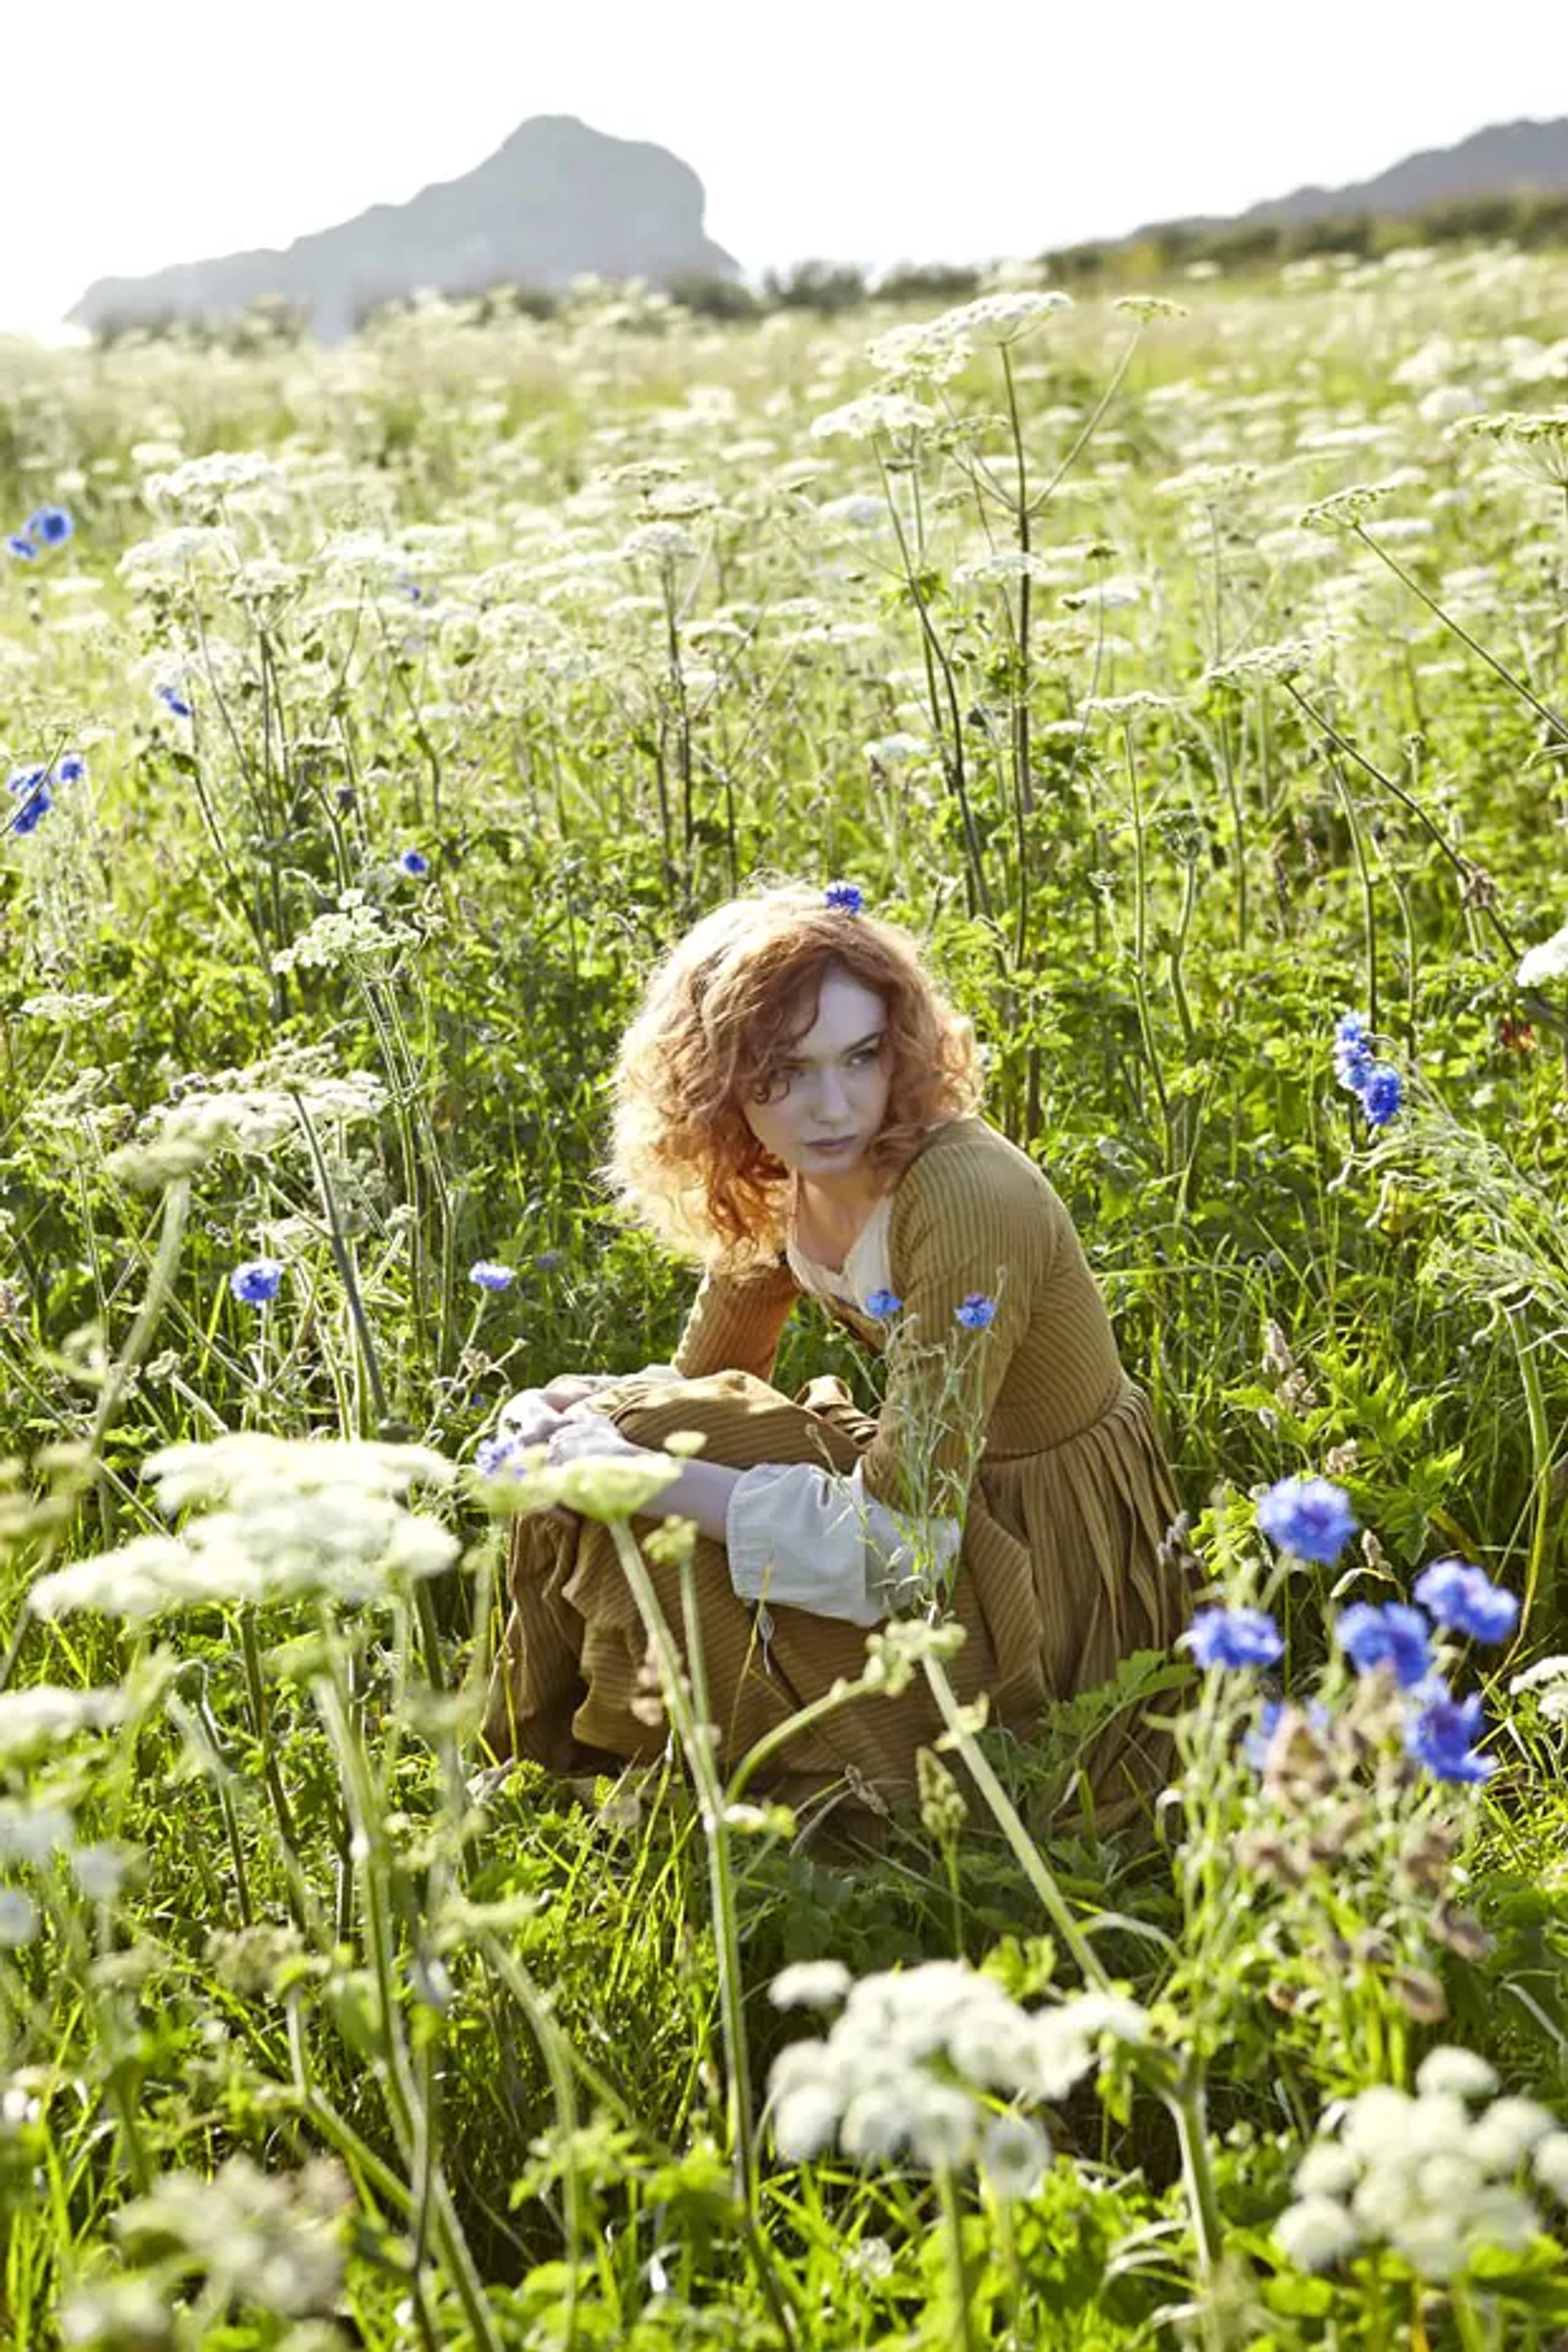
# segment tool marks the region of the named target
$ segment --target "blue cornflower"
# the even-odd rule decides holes
[[[408,847],[400,854],[396,862],[401,872],[409,878],[421,878],[429,872],[429,860],[416,848]]]
[[[1481,1569],[1451,1557],[1431,1564],[1415,1582],[1414,1596],[1436,1622],[1446,1627],[1488,1643],[1502,1643],[1511,1633],[1520,1616],[1520,1602],[1513,1594],[1491,1583]]]
[[[51,793],[47,783],[38,786],[17,812],[9,829],[17,837],[28,835],[35,830],[53,805]]]
[[[1205,1670],[1271,1664],[1282,1655],[1285,1643],[1275,1622],[1268,1612],[1250,1607],[1230,1609],[1216,1607],[1199,1612],[1180,1643],[1190,1648],[1197,1664]]]
[[[266,1305],[275,1298],[280,1286],[283,1272],[281,1262],[268,1256],[240,1264],[229,1276],[230,1288],[237,1298],[248,1305]]]
[[[8,780],[8,790],[20,800],[21,804],[8,829],[16,836],[30,835],[53,805],[47,769],[36,765],[15,771]]]
[[[1341,1086],[1352,1091],[1359,1091],[1366,1074],[1373,1066],[1373,1056],[1362,1016],[1352,1013],[1342,1016],[1335,1025],[1333,1059],[1336,1076]]]
[[[1299,1558],[1323,1565],[1332,1565],[1359,1525],[1342,1489],[1321,1478],[1289,1478],[1276,1483],[1258,1504],[1258,1528],[1279,1547]]]
[[[557,1248],[548,1248],[535,1255],[532,1260],[532,1265],[536,1271],[546,1274],[558,1270],[565,1264],[565,1253]]]
[[[515,1270],[506,1265],[480,1259],[469,1268],[469,1280],[484,1290],[500,1293],[510,1287],[515,1277]]]
[[[1405,1723],[1405,1743],[1407,1752],[1440,1780],[1475,1783],[1489,1778],[1496,1768],[1495,1760],[1476,1751],[1475,1743],[1484,1727],[1481,1699],[1478,1694],[1460,1701],[1446,1696],[1433,1698]]]
[[[1243,1743],[1243,1753],[1247,1761],[1258,1770],[1263,1769],[1268,1750],[1287,1702],[1277,1698],[1265,1703],[1256,1727],[1247,1734]],[[1323,1701],[1316,1699],[1310,1702],[1305,1711],[1311,1730],[1321,1738],[1326,1737],[1331,1723],[1331,1711]]]
[[[193,715],[192,708],[173,685],[160,684],[155,688],[156,697],[176,718],[190,719]]]
[[[870,1293],[866,1301],[866,1312],[873,1320],[889,1321],[902,1310],[903,1300],[890,1289],[879,1288]]]
[[[24,527],[27,537],[49,547],[62,545],[73,535],[74,524],[68,512],[61,507],[50,505],[38,509]]]
[[[1362,1675],[1387,1665],[1403,1689],[1414,1689],[1422,1683],[1434,1667],[1429,1622],[1419,1610],[1395,1601],[1380,1607],[1363,1602],[1353,1604],[1341,1614],[1335,1625],[1335,1638]]]
[[[824,896],[826,904],[828,908],[852,914],[861,913],[864,906],[864,895],[859,886],[848,881],[836,881],[826,887]]]
[[[1385,1124],[1396,1115],[1403,1100],[1403,1084],[1397,1070],[1388,1064],[1373,1063],[1363,1077],[1358,1091],[1363,1113],[1370,1127],[1376,1128]]]
[[[965,1328],[974,1330],[984,1330],[991,1325],[996,1312],[995,1301],[984,1294],[971,1294],[964,1298],[955,1310],[955,1319]]]
[[[87,764],[82,755],[78,752],[70,752],[62,756],[57,764],[55,772],[56,780],[62,784],[70,784],[82,781],[87,773]]]
[[[475,1466],[481,1476],[495,1476],[521,1470],[520,1450],[515,1440],[510,1436],[498,1434],[480,1441],[476,1449]]]
[[[27,538],[21,533],[12,533],[7,535],[5,543],[8,551],[14,557],[29,562],[36,562],[37,551]]]

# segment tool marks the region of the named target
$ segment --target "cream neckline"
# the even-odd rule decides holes
[[[835,1267],[810,1255],[799,1242],[795,1230],[793,1213],[788,1241],[789,1254],[804,1266],[837,1284],[851,1279],[855,1262],[869,1245],[875,1245],[884,1235],[894,1196],[889,1192],[880,1197],[846,1254],[842,1266]]]
[[[846,1255],[842,1267],[835,1268],[808,1255],[796,1237],[795,1220],[798,1205],[798,1176],[792,1186],[789,1225],[786,1240],[786,1256],[837,1286],[849,1277],[854,1260],[871,1237],[879,1236],[885,1246],[890,1213],[898,1184],[881,1195]],[[931,1121],[925,1129],[928,1137],[958,1121],[953,1118]]]

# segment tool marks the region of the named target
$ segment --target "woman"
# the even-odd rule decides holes
[[[609,1183],[629,1212],[706,1269],[673,1362],[631,1377],[566,1375],[511,1401],[501,1426],[551,1459],[658,1446],[676,1430],[701,1430],[707,1441],[657,1506],[698,1524],[695,1570],[709,1703],[726,1762],[864,1663],[867,1629],[886,1618],[911,1563],[910,1513],[924,1496],[920,1555],[943,1564],[966,1639],[951,1672],[962,1697],[988,1696],[989,1718],[1030,1738],[1050,1703],[1107,1680],[1131,1650],[1169,1647],[1185,1621],[1187,1598],[1165,1537],[1177,1506],[1145,1398],[1122,1371],[1108,1316],[1066,1208],[1037,1165],[980,1118],[973,1029],[942,996],[904,929],[866,915],[852,884],[820,893],[788,885],[730,902],[697,923],[655,971],[617,1058]],[[482,1737],[492,1759],[528,1755],[556,1768],[659,1756],[667,1738],[640,1620],[605,1528],[555,1515],[514,1523],[510,1622],[492,1679]],[[914,1788],[916,1748],[941,1734],[934,1702],[921,1679],[903,1696],[857,1698],[786,1745],[787,1795],[829,1787],[896,1798]],[[893,1349],[881,1412],[862,1414],[837,1381],[815,1381],[792,1402],[770,1385],[783,1325],[803,1293],[873,1349],[898,1322],[918,1344]],[[1102,1825],[1146,1804],[1166,1751],[1125,1716],[1099,1734],[1079,1778]],[[957,1344],[959,1405],[917,1465],[937,1340]],[[681,1623],[678,1570],[650,1565],[668,1622]],[[931,1512],[944,1479],[949,1499],[967,1482],[966,1508]]]

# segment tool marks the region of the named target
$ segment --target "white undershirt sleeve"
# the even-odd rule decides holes
[[[879,1623],[916,1592],[918,1569],[945,1570],[963,1540],[959,1521],[942,1518],[921,1524],[865,1496],[860,1465],[847,1476],[808,1465],[761,1465],[740,1475],[731,1492],[726,1516],[726,1543],[732,1588],[743,1600],[771,1601],[868,1627]]]

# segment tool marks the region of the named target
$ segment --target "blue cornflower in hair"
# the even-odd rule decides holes
[[[230,1273],[229,1283],[234,1296],[243,1303],[253,1305],[266,1305],[275,1298],[280,1286],[283,1272],[282,1263],[268,1256],[240,1264]]]
[[[1439,1624],[1489,1644],[1502,1642],[1511,1633],[1520,1615],[1520,1602],[1514,1595],[1491,1582],[1481,1569],[1451,1557],[1433,1563],[1415,1580],[1413,1596]]]
[[[35,512],[25,527],[27,537],[49,547],[64,544],[73,535],[74,524],[68,512],[61,507],[47,504]]]
[[[1199,1612],[1179,1643],[1190,1648],[1197,1664],[1204,1669],[1241,1668],[1274,1664],[1283,1654],[1284,1643],[1275,1620],[1266,1612],[1251,1607],[1213,1607]]]
[[[172,685],[161,684],[155,689],[156,697],[177,718],[189,719],[193,714],[191,706]]]
[[[1299,1558],[1324,1565],[1332,1565],[1359,1525],[1342,1489],[1321,1478],[1289,1478],[1276,1483],[1258,1504],[1258,1526],[1276,1545]]]
[[[23,533],[12,533],[7,535],[5,542],[8,551],[15,558],[30,562],[37,562],[37,550]]]
[[[955,1319],[965,1328],[974,1330],[983,1330],[988,1328],[994,1319],[996,1310],[995,1301],[984,1294],[971,1294],[964,1298],[955,1309]]]
[[[403,874],[411,878],[421,878],[429,872],[429,860],[416,848],[410,847],[404,850],[397,859],[398,867]]]
[[[1440,1780],[1460,1782],[1480,1782],[1496,1769],[1495,1759],[1478,1753],[1474,1745],[1484,1727],[1481,1698],[1476,1694],[1459,1702],[1446,1694],[1434,1697],[1406,1722],[1405,1742],[1407,1752]]]
[[[828,885],[824,892],[825,903],[828,908],[852,914],[860,914],[864,906],[864,895],[859,886],[848,881],[836,881]]]
[[[866,1312],[872,1318],[879,1321],[889,1320],[900,1312],[903,1305],[902,1299],[890,1289],[879,1288],[870,1293],[866,1301]]]

